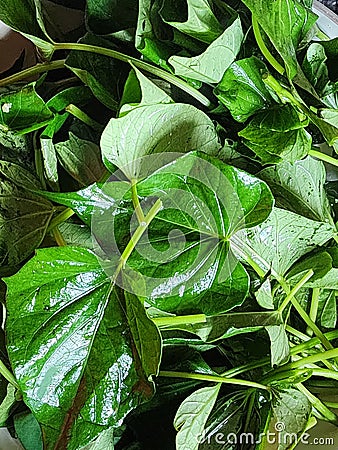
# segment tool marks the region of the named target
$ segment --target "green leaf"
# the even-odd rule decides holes
[[[126,307],[126,311],[128,322],[134,342],[141,360],[143,369],[146,376],[150,381],[153,375],[154,377],[158,375],[161,358],[162,348],[162,342],[160,333],[153,321],[148,317],[145,309],[139,298],[125,291]]]
[[[266,279],[262,284],[259,289],[255,292],[255,296],[258,304],[263,308],[270,309],[274,309],[273,297],[272,294],[271,287],[271,283],[269,279]]]
[[[296,261],[307,253],[324,244],[333,237],[334,233],[332,226],[326,223],[314,221],[286,210],[274,208],[266,221],[256,227],[245,232],[239,233],[231,238],[233,251],[237,253],[239,249],[241,254],[252,258],[264,272],[268,272],[271,268],[277,276],[283,276]]]
[[[55,151],[61,164],[68,173],[83,186],[87,186],[101,178],[105,172],[105,169],[101,160],[100,147],[93,142],[82,139],[71,132],[69,132],[69,140],[55,144]]]
[[[324,48],[320,43],[314,42],[308,48],[302,64],[302,68],[307,78],[315,88],[321,97],[323,92],[325,87],[329,81],[328,73],[328,69],[326,63],[327,59]]]
[[[317,318],[318,316],[320,326],[327,328],[332,328],[332,329],[336,328],[337,320],[337,311],[336,292],[333,290],[322,290],[319,295],[319,300]]]
[[[256,114],[255,116],[245,128],[238,133],[239,136],[244,138],[245,145],[253,151],[259,158],[263,164],[277,163],[285,160],[293,163],[307,155],[311,149],[312,143],[311,135],[303,128],[308,125],[308,121],[301,121],[295,109],[289,105],[270,108],[266,111]]]
[[[93,250],[94,248],[93,241],[90,228],[85,225],[77,224],[68,222],[64,222],[58,226],[59,230],[61,233],[67,245],[71,246],[75,246],[87,248]]]
[[[124,115],[134,108],[139,107],[159,104],[164,103],[174,103],[170,96],[159,87],[152,81],[144,75],[134,66],[129,75],[125,85],[121,103],[122,104],[119,115],[120,117]]]
[[[7,394],[0,406],[0,426],[2,427],[6,426],[6,422],[9,417],[10,417],[10,413],[13,407],[17,401],[15,393],[16,393],[16,389],[12,384],[8,383],[7,388]]]
[[[311,413],[312,407],[309,401],[305,395],[299,391],[293,388],[285,389],[275,392],[275,397],[272,404],[274,421],[279,424],[281,424],[282,431],[278,431],[278,444],[279,442],[278,450],[286,450],[290,444],[290,439],[286,436],[293,436],[294,434],[299,437],[304,432]]]
[[[177,412],[174,421],[174,425],[178,432],[176,439],[176,446],[177,450],[197,450],[199,447],[199,438],[202,434],[209,416],[214,406],[218,396],[221,384],[216,384],[215,386],[202,388],[196,391],[184,400]]]
[[[259,110],[267,108],[272,102],[272,98],[262,78],[262,74],[268,72],[264,63],[254,56],[252,57],[236,61],[228,68],[220,82],[216,87],[214,92],[222,104],[226,106],[235,120],[239,122],[244,122]]]
[[[52,43],[45,41],[46,36],[49,39],[48,35],[46,35],[41,16],[41,2],[38,0],[14,0],[10,2],[6,0],[0,0],[0,20],[2,21],[15,30],[20,32],[33,42],[43,53],[46,58],[51,57],[54,51],[54,48]]]
[[[332,222],[330,207],[324,187],[326,179],[326,173],[324,163],[309,156],[302,160],[296,161],[292,164],[285,161],[277,165],[266,168],[259,173],[259,177],[266,181],[271,189],[275,197],[277,205],[282,208],[287,209],[313,220],[317,220],[323,222]]]
[[[276,0],[272,2],[269,0],[243,0],[243,3],[250,9],[262,28],[268,36],[273,45],[283,59],[287,70],[287,74],[291,80],[295,78],[296,80],[301,82],[304,87],[308,87],[308,83],[304,76],[297,60],[297,50],[298,46],[314,24],[318,17],[308,9],[302,6],[298,0]]]
[[[87,0],[86,7],[86,22],[89,29],[92,33],[100,35],[109,34],[125,29],[134,27],[137,17],[137,0],[127,0],[122,3],[117,0]]]
[[[128,66],[112,58],[92,52],[93,53],[72,50],[69,54],[66,60],[66,66],[75,73],[84,84],[89,87],[95,97],[104,105],[115,112],[119,106],[121,91],[128,74]],[[91,34],[86,34],[79,42],[85,44],[99,46],[116,50],[116,46],[107,40]]]
[[[48,101],[46,104],[51,111],[60,113],[64,111],[66,107],[70,105],[70,104],[83,105],[85,104],[93,98],[90,90],[88,87],[80,86],[73,86],[75,87],[66,88],[59,92],[50,99]]]
[[[89,250],[73,247],[41,249],[16,275],[6,279],[8,290],[7,304],[8,314],[6,323],[7,337],[7,347],[11,363],[25,401],[42,426],[46,442],[46,448],[54,448],[57,442],[59,447],[73,449],[87,445],[108,427],[117,427],[131,410],[152,395],[152,386],[147,382],[137,350],[128,329],[128,324],[116,290],[112,286],[97,257]]]
[[[31,255],[35,248],[39,246],[43,239],[53,214],[53,207],[51,203],[32,193],[28,189],[37,190],[39,187],[37,181],[29,172],[17,165],[6,161],[0,161],[0,262],[2,274],[14,269],[17,265]]]
[[[162,104],[147,106],[130,111],[126,116],[116,119],[111,119],[103,132],[101,139],[101,148],[104,162],[108,170],[115,171],[115,166],[121,169],[129,179],[137,179],[142,173],[141,158],[149,154],[171,152],[184,153],[195,150],[199,150],[209,154],[217,154],[220,147],[216,130],[212,122],[205,113],[190,105],[176,103],[178,104]],[[145,160],[144,175],[149,173],[148,160]],[[169,157],[168,155],[163,157],[162,161]]]
[[[27,133],[41,128],[48,124],[52,120],[54,116],[40,96],[36,93],[35,86],[36,83],[31,83],[11,91],[10,90],[0,95],[0,128],[5,131],[12,130],[21,133]]]
[[[169,58],[169,62],[174,68],[175,74],[208,83],[216,83],[220,82],[226,70],[233,62],[236,58],[240,49],[243,38],[243,33],[240,19],[236,18],[232,24],[214,41],[210,45],[202,54],[193,57],[173,56]]]
[[[160,14],[163,20],[168,24],[186,34],[207,44],[210,44],[221,35],[224,30],[223,28],[215,16],[212,7],[212,1],[206,0],[186,0],[175,2],[164,0]]]
[[[22,445],[24,446],[25,450],[43,450],[42,432],[39,424],[33,414],[24,412],[14,415],[14,423],[15,431]]]
[[[301,279],[311,268],[314,273],[310,280],[311,284],[317,280],[321,281],[324,276],[332,269],[332,259],[329,253],[324,250],[322,251],[317,251],[312,254],[306,256],[300,260],[295,263],[287,274],[288,281],[294,284],[298,283]],[[307,286],[308,282],[304,285]]]
[[[290,349],[287,335],[285,331],[284,324],[278,325],[270,325],[265,327],[270,339],[271,345],[271,366],[273,367],[282,365],[288,361]]]

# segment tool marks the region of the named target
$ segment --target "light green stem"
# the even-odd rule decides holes
[[[289,303],[294,297],[297,293],[304,285],[314,274],[314,272],[311,268],[302,278],[291,290],[287,295],[283,302],[278,309],[279,313],[282,313]]]
[[[282,75],[285,73],[285,70],[281,65],[274,57],[268,49],[265,44],[261,34],[259,25],[257,20],[255,16],[253,14],[252,16],[252,23],[254,35],[259,48],[266,59],[276,71]]]
[[[311,303],[310,308],[309,317],[315,324],[317,317],[317,315],[319,303],[320,288],[313,288],[312,293]],[[308,326],[306,331],[309,336],[313,336],[313,330],[309,327]]]
[[[145,221],[145,217],[139,201],[137,190],[137,181],[135,180],[131,180],[131,184],[132,198],[133,204],[138,222],[141,223]]]
[[[333,379],[338,381],[338,372],[333,370],[323,369],[312,369],[312,374],[315,376],[323,377],[326,378]]]
[[[69,208],[67,208],[63,211],[56,217],[51,221],[47,230],[47,232],[49,232],[53,230],[53,229],[67,220],[72,216],[75,214],[73,210]]]
[[[97,131],[102,131],[103,127],[101,124],[90,117],[84,112],[74,104],[69,104],[65,109],[65,110],[84,123],[94,130]]]
[[[55,70],[64,68],[65,60],[56,60],[51,62],[39,63],[32,67],[23,70],[0,80],[0,87],[15,83],[51,70]]]
[[[269,391],[269,387],[258,383],[247,380],[238,379],[232,378],[228,379],[221,376],[217,376],[204,374],[192,373],[185,372],[165,371],[160,371],[159,376],[165,377],[190,379],[202,381],[230,384],[231,384],[261,389]]]
[[[14,376],[8,369],[2,361],[0,359],[0,374],[11,384],[17,389],[19,390],[20,388]]]
[[[325,361],[326,360],[333,359],[338,357],[338,348],[334,348],[334,349],[321,352],[300,359],[287,364],[278,369],[277,368],[277,372],[282,371],[289,370],[303,367],[309,364],[313,364],[319,362]]]
[[[52,233],[55,240],[59,247],[60,246],[66,246],[67,244],[62,235],[58,227],[54,227],[56,228],[53,228]]]
[[[297,383],[296,388],[305,395],[316,410],[325,418],[329,421],[337,425],[338,425],[338,419],[336,415],[326,407],[324,403],[323,403],[308,390],[301,383]]]
[[[81,51],[104,55],[121,61],[129,64],[132,63],[138,68],[154,75],[165,80],[183,90],[197,100],[203,105],[209,108],[212,106],[210,100],[205,97],[204,95],[184,81],[170,73],[153,65],[122,53],[118,51],[93,45],[78,43],[56,43],[54,46],[55,50],[72,50]]]
[[[313,157],[318,159],[335,166],[338,167],[338,160],[334,158],[319,151],[317,151],[312,149],[309,151],[309,155]]]
[[[162,203],[160,199],[158,199],[149,211],[146,216],[144,221],[140,223],[127,245],[122,254],[117,268],[112,278],[113,284],[114,284],[117,278],[121,271],[125,266],[128,259],[131,254],[144,233],[147,229],[150,223],[155,217],[158,212],[162,209]]]
[[[203,314],[195,314],[197,315],[176,316],[160,317],[156,318],[152,318],[152,321],[159,327],[171,327],[190,324],[195,324],[206,323],[207,319],[205,315]]]

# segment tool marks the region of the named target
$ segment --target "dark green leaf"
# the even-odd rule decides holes
[[[135,0],[127,0],[122,3],[118,0],[87,0],[86,17],[87,26],[91,32],[100,35],[108,34],[125,29],[134,27],[137,19],[137,10],[138,2]]]
[[[145,378],[142,364],[129,332],[127,322],[117,292],[113,289],[97,257],[87,249],[64,247],[39,250],[36,255],[14,276],[6,279],[8,290],[7,306],[8,314],[6,325],[8,341],[7,346],[13,368],[25,401],[43,427],[47,448],[63,448],[76,449],[87,444],[111,426],[116,427],[133,408],[152,395],[152,388]]]
[[[22,413],[14,415],[14,423],[15,431],[20,441],[26,450],[43,450],[42,432],[39,424],[36,419],[32,413]]]
[[[234,119],[240,122],[244,122],[251,116],[258,111],[267,107],[272,103],[272,98],[262,79],[262,74],[268,71],[264,63],[254,56],[237,61],[232,64],[225,73],[222,79],[215,89],[215,93],[221,103],[227,107],[231,113]]]
[[[279,106],[257,114],[244,129],[239,132],[239,136],[243,137],[245,145],[251,149],[256,154],[263,164],[277,163],[285,160],[293,163],[307,155],[311,149],[312,141],[311,135],[304,129],[308,122],[302,122],[297,113],[291,106],[286,105],[283,107]]]
[[[173,56],[169,57],[169,62],[174,68],[175,74],[208,83],[216,83],[220,82],[226,70],[233,62],[236,58],[239,52],[243,38],[243,33],[240,19],[236,18],[232,24],[214,41],[210,45],[202,54],[193,57]]]
[[[69,132],[69,139],[66,141],[58,143],[55,146],[56,153],[61,164],[68,173],[82,185],[86,186],[100,179],[106,171],[101,160],[100,147],[94,143],[80,138],[71,132]]]
[[[64,222],[58,226],[59,230],[67,244],[67,245],[71,246],[75,246],[87,248],[93,250],[94,246],[90,228],[87,226],[68,222]]]
[[[326,64],[327,59],[324,48],[321,44],[315,42],[310,45],[307,51],[306,55],[303,61],[302,67],[305,75],[315,88],[319,95],[322,96],[323,91],[329,80],[328,75],[328,70]]]
[[[172,2],[173,1],[164,0],[162,8],[160,12],[162,19],[167,23],[182,32],[205,43],[210,44],[221,35],[224,30],[223,28],[215,16],[211,6],[213,2],[208,0],[184,0]]]
[[[128,75],[128,66],[113,58],[93,53],[78,51],[71,51],[66,60],[66,66],[70,68],[81,81],[90,88],[92,92],[106,107],[116,111],[118,108],[123,85]],[[116,47],[110,42],[92,34],[88,34],[79,41],[85,44],[89,44],[106,48],[116,49]]]
[[[19,263],[23,261],[40,245],[53,214],[53,206],[49,201],[45,200],[30,192],[26,189],[38,190],[39,186],[35,178],[26,170],[15,164],[3,161],[0,161],[0,262],[2,274],[16,267]]]
[[[38,129],[46,125],[52,120],[54,116],[40,96],[36,92],[35,87],[35,83],[31,83],[15,90],[10,91],[0,94],[0,126],[3,131],[11,130],[22,133],[27,133]]]
[[[63,90],[52,97],[46,104],[51,111],[60,113],[63,112],[66,107],[71,104],[81,105],[86,103],[92,99],[92,94],[89,88],[81,86],[74,86],[76,87],[71,87]]]

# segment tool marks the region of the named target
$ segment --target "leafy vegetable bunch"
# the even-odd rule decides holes
[[[63,449],[264,449],[274,432],[274,449],[294,448],[303,434],[320,418],[338,424],[331,396],[338,390],[337,306],[338,258],[336,219],[338,128],[338,38],[330,40],[318,29],[310,0],[92,0],[73,2],[41,2],[37,0],[0,0],[0,19],[32,41],[37,49],[37,65],[21,70],[21,57],[0,81],[0,254],[5,327],[1,342],[0,421],[20,439],[26,450]],[[81,17],[76,28],[65,32],[58,10]]]

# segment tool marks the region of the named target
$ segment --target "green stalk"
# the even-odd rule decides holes
[[[203,105],[208,108],[212,106],[211,102],[204,95],[184,81],[172,74],[151,64],[146,62],[122,53],[118,51],[93,45],[78,43],[56,43],[54,46],[55,50],[72,50],[81,51],[99,54],[110,57],[129,64],[132,63],[138,68],[154,75],[170,83],[183,90],[197,100]]]
[[[51,232],[58,246],[63,247],[63,246],[67,246],[67,244],[62,235],[58,227],[54,227],[56,228],[53,228],[52,232]]]
[[[292,289],[287,295],[283,302],[278,309],[279,313],[281,314],[288,305],[291,300],[292,302],[292,300],[297,293],[304,285],[314,274],[314,272],[311,268],[302,278]]]
[[[222,383],[227,384],[231,384],[248,387],[260,389],[270,391],[269,387],[258,383],[247,380],[238,379],[232,378],[228,379],[221,376],[217,376],[204,374],[192,373],[183,372],[167,371],[160,371],[159,376],[165,377],[190,379],[195,380],[211,382]]]
[[[293,94],[283,87],[282,86],[271,74],[267,73],[265,73],[262,77],[263,80],[266,85],[275,92],[283,103],[290,103],[304,112],[304,105],[293,96]]]
[[[296,383],[296,388],[305,395],[316,410],[325,418],[329,421],[337,425],[338,425],[338,419],[336,415],[326,407],[324,403],[323,403],[308,390],[300,383]]]
[[[323,401],[324,404],[329,408],[338,409],[338,402],[331,402]]]
[[[56,60],[51,62],[39,63],[32,67],[23,70],[0,80],[0,87],[15,83],[49,71],[52,70],[56,70],[64,68],[65,64],[65,60]]]
[[[171,327],[190,324],[192,325],[195,324],[206,323],[207,321],[206,316],[203,314],[198,314],[194,315],[178,316],[173,316],[153,318],[151,320],[159,327]]]
[[[255,16],[253,14],[252,16],[252,23],[254,35],[259,48],[263,55],[270,64],[279,74],[284,75],[285,71],[284,67],[277,61],[268,49],[265,44],[261,34],[259,25],[257,20]]]
[[[319,302],[320,289],[318,288],[313,288],[310,308],[309,317],[314,323],[316,322],[318,310]],[[306,331],[309,336],[313,336],[313,330],[309,327],[307,327]]]
[[[90,117],[74,104],[69,104],[65,109],[65,110],[84,123],[96,131],[102,131],[103,127],[101,124]]]
[[[47,229],[47,232],[49,232],[53,230],[53,229],[67,220],[72,216],[75,214],[73,210],[69,208],[67,208],[51,221]]]
[[[319,151],[318,151],[311,149],[308,154],[313,157],[330,164],[335,166],[338,167],[338,160],[334,158]]]
[[[8,369],[2,361],[0,359],[0,374],[11,384],[17,389],[20,390],[20,388],[14,376]]]
[[[318,368],[320,369],[312,369],[312,372],[314,376],[318,376],[326,378],[333,379],[338,381],[338,372],[333,370],[324,369]]]
[[[278,369],[276,369],[276,372],[290,370],[303,367],[309,364],[313,364],[319,362],[325,361],[326,360],[333,359],[338,357],[338,348],[334,348],[336,349],[329,350],[322,352],[317,353],[287,364],[282,366]]]
[[[135,180],[131,180],[131,184],[132,198],[133,204],[138,222],[141,223],[145,221],[145,217],[140,204],[137,191],[137,181]]]
[[[162,209],[162,203],[160,199],[158,199],[149,211],[145,218],[143,222],[140,223],[127,245],[122,254],[117,268],[112,278],[113,283],[112,284],[113,286],[122,269],[124,268],[128,259],[139,241],[151,222],[155,217],[158,212]]]
[[[330,342],[325,336],[315,323],[313,322],[296,299],[295,296],[291,301],[296,310],[300,316],[304,321],[309,328],[313,330],[314,333],[318,338],[323,345],[327,350],[331,350],[334,348]]]

